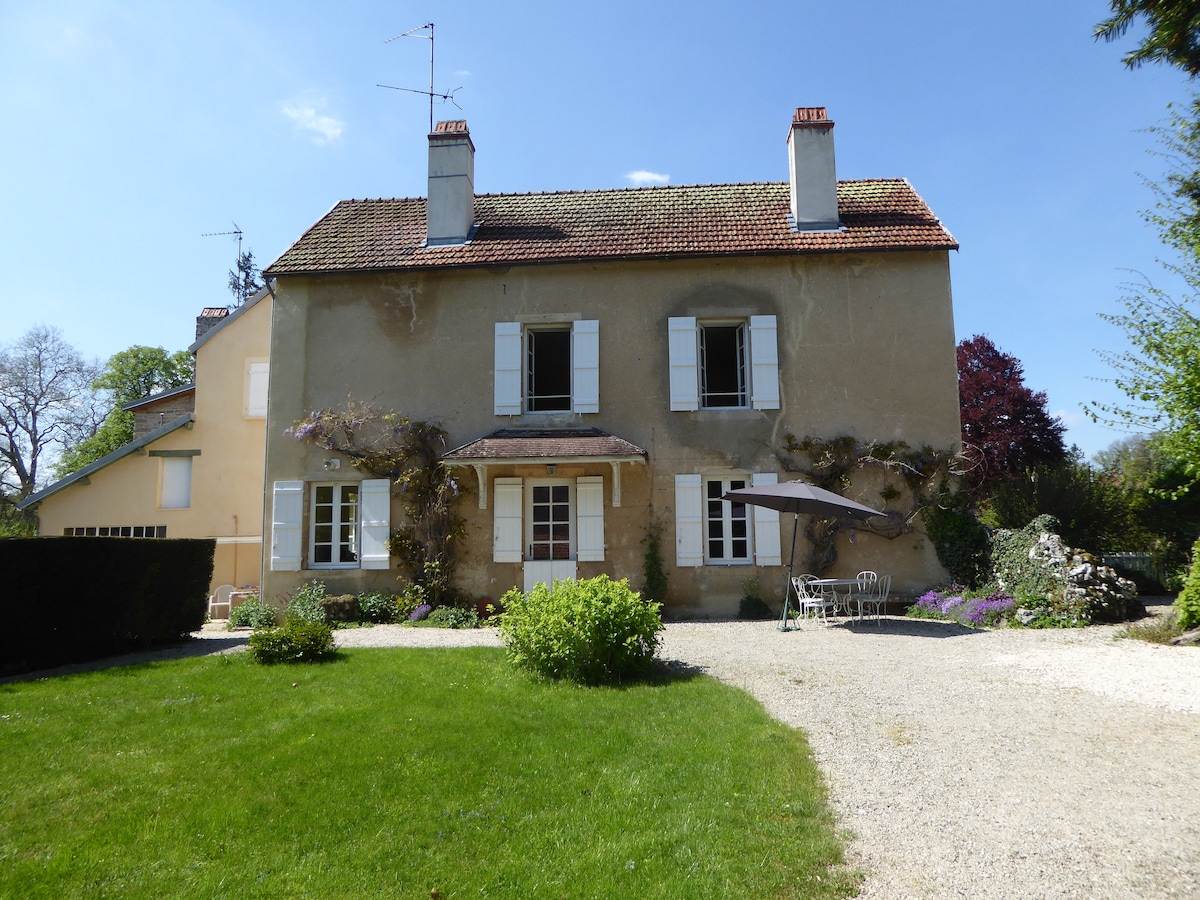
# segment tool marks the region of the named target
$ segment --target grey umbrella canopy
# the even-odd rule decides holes
[[[780,626],[781,630],[787,630],[790,598],[793,590],[792,578],[799,514],[809,514],[825,517],[843,517],[863,521],[874,516],[888,516],[881,512],[800,480],[773,484],[767,484],[728,491],[723,496],[724,500],[769,508],[794,514],[793,535],[783,613]]]

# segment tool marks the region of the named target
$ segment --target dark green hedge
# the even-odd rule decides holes
[[[0,539],[0,676],[172,643],[201,627],[207,611],[207,591],[213,571],[214,540],[153,540],[93,537],[39,537]]]

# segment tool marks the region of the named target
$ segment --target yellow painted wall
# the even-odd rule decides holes
[[[262,486],[266,419],[245,417],[247,367],[250,362],[268,361],[272,299],[268,295],[215,331],[196,351],[196,404],[194,425],[176,430],[144,448],[147,453],[133,453],[46,498],[37,505],[40,534],[61,535],[64,528],[139,525],[166,525],[168,538],[217,538],[213,584],[258,585],[261,567]],[[161,509],[160,500],[163,458],[149,454],[164,451],[200,451],[193,457],[190,506],[186,509]]]

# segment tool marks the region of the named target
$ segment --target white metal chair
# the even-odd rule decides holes
[[[802,622],[811,618],[821,621],[824,625],[828,625],[828,616],[831,612],[836,615],[837,605],[836,595],[828,596],[812,589],[811,582],[817,580],[815,576],[809,575],[802,575],[793,579],[793,583],[796,589],[798,600],[800,618]]]
[[[892,576],[887,574],[877,579],[871,594],[862,597],[860,601],[860,609],[864,609],[869,612],[873,608],[877,626],[881,621],[882,612],[885,608],[890,591]]]
[[[874,596],[878,582],[878,575],[872,570],[863,570],[856,575],[857,584],[848,590],[845,599],[846,616],[852,616],[856,605],[859,621],[863,619],[863,604]]]

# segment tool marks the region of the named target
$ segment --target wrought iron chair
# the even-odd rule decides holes
[[[892,578],[890,574],[878,578],[870,595],[863,596],[860,601],[860,609],[865,609],[868,613],[873,608],[875,620],[879,624],[889,596]]]

